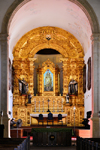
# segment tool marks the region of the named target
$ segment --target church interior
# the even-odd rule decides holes
[[[75,124],[78,126],[82,126],[82,120],[84,117],[84,106],[83,83],[83,68],[84,64],[83,57],[84,56],[82,47],[81,46],[75,37],[59,28],[49,27],[42,27],[31,31],[21,38],[16,45],[13,51],[14,58],[13,62],[14,74],[14,85],[13,90],[14,88],[13,95],[14,99],[13,104],[13,117],[17,120],[20,118],[23,122],[23,126],[30,126],[30,118],[30,114],[38,114],[43,113],[43,114],[47,113],[48,109],[48,99],[50,100],[49,105],[49,110],[54,114],[67,114],[67,117],[64,118],[64,124],[71,126],[75,125],[74,124],[74,110],[73,108],[75,105],[76,109]],[[52,52],[58,52],[58,54],[51,54],[50,56],[45,54],[37,54],[43,52],[43,50],[38,51],[37,46],[37,42],[38,44],[40,40],[43,32],[43,40],[41,40],[41,50],[44,47],[49,47],[46,49],[44,49],[44,52],[53,50],[51,48],[61,47],[63,49],[57,49]],[[28,86],[28,91],[26,91],[26,94],[19,90],[19,84],[18,79],[23,80],[23,78],[27,82]],[[73,86],[69,91],[70,82],[72,79],[77,82],[78,86],[77,94],[74,88],[76,87],[72,82]],[[31,124],[38,124],[37,120],[33,117]],[[30,93],[32,98],[30,104],[28,101],[28,93]],[[63,47],[67,37],[71,37],[69,41],[65,44],[66,49]],[[67,92],[69,95],[69,100],[70,101],[66,102],[66,98]],[[27,52],[26,49],[28,46],[29,50]],[[74,47],[78,47],[75,51]],[[48,41],[47,37],[51,38]],[[73,91],[71,94],[70,91],[72,89]],[[32,49],[34,44],[34,51]],[[27,36],[30,38],[26,39],[26,37]],[[21,47],[19,48],[20,43],[21,43]],[[58,38],[58,36],[64,38]],[[72,53],[68,52],[72,50]],[[63,31],[65,33],[62,35]],[[38,46],[40,50],[40,46],[38,45]],[[36,50],[35,48],[36,44]]]
[[[1,13],[0,22],[0,125],[4,124],[4,137],[11,137],[11,121],[13,118],[16,124],[12,128],[16,128],[18,119],[22,121],[22,127],[25,128],[43,127],[50,127],[51,126],[63,128],[71,128],[84,129],[84,137],[89,131],[88,138],[94,137],[95,138],[100,138],[100,94],[99,96],[100,88],[100,68],[99,64],[100,60],[99,56],[100,42],[100,8],[99,10],[100,2],[97,0],[93,1],[87,0],[50,0],[52,1],[44,0],[9,0],[9,2],[5,0],[6,4],[4,1],[0,1],[0,9]],[[48,125],[48,114],[53,114],[53,122],[49,120],[49,126]],[[43,120],[39,122],[39,115],[43,116]],[[61,123],[58,119],[59,114],[61,115]],[[87,126],[83,123],[87,121]],[[87,127],[88,131],[85,130]]]

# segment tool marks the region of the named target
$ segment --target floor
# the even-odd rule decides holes
[[[76,150],[76,146],[64,147],[35,147],[31,146],[30,149],[31,150]]]
[[[75,147],[76,143],[76,139],[75,141],[72,140],[71,146],[63,147],[64,146],[60,147],[52,147],[54,146],[50,147],[38,147],[37,145],[37,147],[32,145],[32,142],[30,142],[30,150],[76,150],[76,145]]]

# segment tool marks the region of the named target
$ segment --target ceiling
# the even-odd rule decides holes
[[[75,4],[71,2],[68,0],[32,0],[28,2],[17,11],[12,20],[10,24],[9,33],[10,40],[9,41],[10,50],[12,51],[14,47],[18,41],[24,34],[33,29],[40,27],[48,26],[57,27],[61,28],[69,32],[75,36],[82,46],[85,54],[90,48],[91,43],[90,38],[91,34],[92,34],[90,25],[88,20],[86,16],[82,10]]]

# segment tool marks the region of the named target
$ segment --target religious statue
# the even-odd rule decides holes
[[[74,80],[72,79],[69,84],[69,90],[68,88],[69,92],[69,95],[77,95],[78,93],[78,83]]]
[[[69,103],[69,94],[67,92],[66,99],[66,103]]]
[[[53,88],[52,83],[53,85],[52,77],[50,71],[51,70],[47,70],[47,71],[44,78],[45,82],[44,87],[44,91],[53,91]]]
[[[19,81],[19,90],[22,95],[27,94],[28,90],[28,84],[24,79],[23,77],[23,80],[18,79]]]
[[[28,103],[31,103],[31,99],[32,97],[30,93],[28,95]]]
[[[18,123],[14,121],[15,119],[16,118],[12,118],[10,121],[10,128],[12,129],[13,128],[15,124],[16,124]]]

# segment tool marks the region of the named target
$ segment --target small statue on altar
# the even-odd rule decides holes
[[[14,121],[15,119],[16,118],[12,118],[10,121],[10,128],[12,129],[13,128],[15,124],[16,124],[18,123]]]
[[[23,80],[18,79],[19,81],[19,91],[22,95],[27,94],[28,90],[28,84],[24,79],[23,77]]]
[[[69,103],[69,94],[67,92],[66,99],[66,103]]]
[[[44,77],[45,82],[44,87],[44,91],[53,91],[53,81],[51,73],[49,69],[46,71],[46,73]]]
[[[77,95],[78,93],[78,83],[76,81],[72,79],[69,84],[69,89],[68,87],[69,92],[69,95]]]
[[[28,95],[28,103],[31,103],[31,99],[32,97],[30,93]]]

